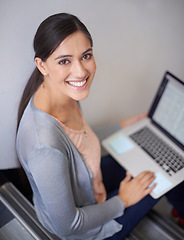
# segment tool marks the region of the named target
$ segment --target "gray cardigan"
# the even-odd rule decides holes
[[[17,136],[16,146],[18,157],[29,179],[33,192],[33,196],[34,206],[39,220],[46,229],[55,234],[62,239],[75,240],[79,239],[98,240],[106,238],[121,230],[122,226],[113,219],[122,215],[124,211],[124,205],[120,198],[116,196],[100,204],[96,204],[93,191],[93,176],[91,171],[83,157],[77,149],[56,120],[46,113],[37,109],[33,103],[32,97],[21,120]]]

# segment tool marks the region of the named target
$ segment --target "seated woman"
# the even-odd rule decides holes
[[[123,239],[142,218],[158,201],[152,198],[149,194],[156,186],[149,187],[155,177],[153,172],[146,171],[141,173],[136,177],[132,179],[131,175],[122,168],[109,156],[101,160],[100,143],[96,136],[84,119],[77,103],[87,97],[95,74],[96,66],[93,54],[93,42],[90,34],[84,24],[76,17],[69,14],[61,13],[49,17],[41,23],[36,33],[34,40],[35,59],[36,67],[25,88],[19,108],[16,146],[19,159],[26,173],[33,191],[33,201],[38,218],[45,228],[52,233],[63,239],[97,239]],[[174,191],[174,199],[172,191],[168,197],[180,214],[184,218],[183,194],[180,190],[183,184]]]

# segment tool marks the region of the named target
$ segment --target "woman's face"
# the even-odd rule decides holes
[[[95,61],[93,55],[93,51],[89,40],[81,31],[77,31],[66,38],[58,47],[48,58],[45,62],[42,62],[42,72],[44,75],[44,80],[45,88],[47,88],[51,95],[54,95],[58,99],[65,98],[65,100],[69,99],[77,100],[79,101],[84,99],[88,96],[91,85],[95,74],[96,68]]]

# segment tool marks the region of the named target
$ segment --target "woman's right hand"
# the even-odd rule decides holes
[[[152,182],[154,181],[155,177],[154,173],[149,171],[144,171],[134,178],[133,179],[128,171],[126,175],[126,176],[122,181],[120,184],[118,198],[119,196],[122,200],[125,206],[125,208],[129,207],[137,203],[152,191],[156,185],[156,183],[155,183],[150,187],[149,187]]]

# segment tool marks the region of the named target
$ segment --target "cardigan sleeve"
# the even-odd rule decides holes
[[[49,147],[41,146],[34,149],[29,156],[27,161],[30,173],[34,183],[35,183],[36,192],[37,192],[39,196],[38,205],[40,202],[40,207],[44,206],[44,210],[50,221],[54,230],[56,235],[60,237],[83,233],[88,231],[96,227],[101,226],[107,222],[122,215],[124,211],[124,205],[122,201],[117,196],[110,199],[100,204],[96,204],[79,208],[76,207],[72,191],[72,187],[70,177],[69,162],[67,158],[59,150]]]

